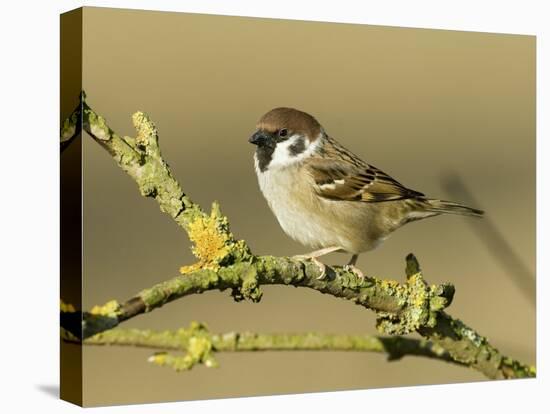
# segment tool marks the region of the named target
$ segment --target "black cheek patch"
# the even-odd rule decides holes
[[[276,147],[272,146],[259,146],[256,151],[256,155],[258,160],[258,166],[261,172],[264,172],[267,168],[272,159],[272,155]]]
[[[290,145],[288,149],[291,156],[295,156],[305,151],[305,142],[304,138],[299,138],[294,144]]]

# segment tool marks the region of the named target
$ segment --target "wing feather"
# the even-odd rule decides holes
[[[376,202],[425,197],[422,193],[407,188],[387,174],[373,166],[364,162],[340,146],[331,148],[339,156],[344,149],[346,156],[330,157],[330,152],[325,153],[323,157],[312,158],[307,166],[308,170],[314,181],[316,191],[320,196],[328,199],[369,202]]]

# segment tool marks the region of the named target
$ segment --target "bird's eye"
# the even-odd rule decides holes
[[[286,137],[288,134],[288,130],[286,129],[280,129],[278,133],[279,137]]]

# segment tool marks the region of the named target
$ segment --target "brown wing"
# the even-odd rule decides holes
[[[358,163],[335,159],[315,158],[308,165],[309,172],[315,181],[315,189],[319,195],[328,199],[353,201],[376,202],[422,197],[424,194],[407,188],[379,169],[363,162]],[[352,161],[359,161],[357,158]]]

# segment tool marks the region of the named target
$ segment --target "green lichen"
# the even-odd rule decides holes
[[[258,277],[258,273],[255,267],[251,266],[248,266],[242,276],[242,282],[240,286],[233,289],[232,291],[232,295],[235,301],[241,301],[246,299],[256,303],[260,301],[263,293],[259,286]]]
[[[520,362],[508,357],[503,357],[501,363],[501,369],[505,378],[531,378],[536,377],[536,367],[531,365],[527,365],[520,363]]]
[[[436,326],[439,313],[449,306],[452,301],[454,293],[454,286],[447,284],[428,286],[423,278],[418,261],[412,253],[406,257],[406,273],[407,281],[404,285],[390,281],[378,281],[379,289],[384,290],[384,294],[396,298],[398,303],[402,307],[398,310],[384,311],[378,311],[377,327],[380,331],[390,334],[405,334],[416,331],[422,328],[432,328]]]
[[[158,307],[162,306],[166,303],[187,294],[205,291],[218,284],[219,278],[216,272],[206,269],[202,269],[196,271],[191,274],[173,278],[158,284],[152,287],[139,292],[137,296],[142,299],[146,306],[145,312],[148,312]]]
[[[438,312],[445,308],[450,303],[447,296],[451,290],[450,285],[440,286],[428,286],[424,280],[417,259],[410,253],[406,260],[406,268],[407,282],[403,285],[393,281],[378,281],[379,288],[385,291],[388,296],[398,298],[398,303],[402,305],[402,309],[397,312],[378,311],[377,327],[379,331],[393,335],[402,335],[416,331],[422,327],[432,327],[436,325]]]
[[[140,169],[140,177],[139,186],[140,194],[145,197],[155,197],[158,193],[159,189],[164,188],[163,181],[167,179],[161,172],[162,170],[157,163],[150,162],[144,164]],[[165,208],[161,204],[161,209]]]
[[[148,361],[160,366],[168,366],[177,371],[184,371],[192,369],[196,364],[203,364],[207,367],[217,367],[218,363],[214,357],[214,353],[210,334],[206,326],[197,322],[191,322],[189,329],[182,329],[178,330],[176,335],[182,343],[182,347],[185,347],[187,352],[184,356],[173,355],[166,352],[158,352],[149,357]],[[171,334],[167,330],[167,335]]]
[[[91,134],[98,139],[104,141],[109,141],[111,138],[112,132],[108,126],[104,118],[98,115],[94,112],[88,109],[85,109],[84,112],[87,118],[87,122],[89,126]]]
[[[476,347],[480,347],[487,343],[487,339],[479,334],[474,330],[465,325],[460,319],[454,318],[451,323],[454,331],[459,338],[465,338],[475,345]]]
[[[233,261],[237,263],[240,262],[249,262],[252,258],[252,254],[248,245],[244,240],[237,240],[232,242],[231,247],[231,256]],[[232,240],[234,235],[231,235]]]
[[[399,299],[399,301],[404,302],[409,293],[407,286],[399,283],[399,282],[392,280],[384,280],[376,279],[376,283],[380,286],[379,287],[382,291],[389,296],[395,297]]]
[[[68,140],[75,134],[78,121],[78,112],[73,112],[69,117],[64,120],[61,130],[60,141],[63,142]]]
[[[133,124],[137,132],[135,140],[138,146],[146,147],[152,145],[156,145],[157,135],[157,129],[155,125],[145,113],[139,111],[133,114],[132,119]]]
[[[431,311],[436,312],[434,313],[441,311],[450,306],[454,297],[455,289],[453,285],[448,283],[444,283],[440,285],[430,285],[430,303],[429,307]]]
[[[350,271],[343,271],[339,274],[339,278],[342,286],[346,288],[355,289],[353,290],[358,289],[362,287],[363,286],[364,278],[359,277],[358,275]]]
[[[258,277],[263,285],[264,284],[278,283],[279,279],[284,284],[288,285],[300,283],[306,279],[306,272],[307,264],[300,262],[296,262],[273,256],[263,256],[259,257],[255,257],[252,263],[258,271]],[[312,268],[316,266],[313,264]]]

